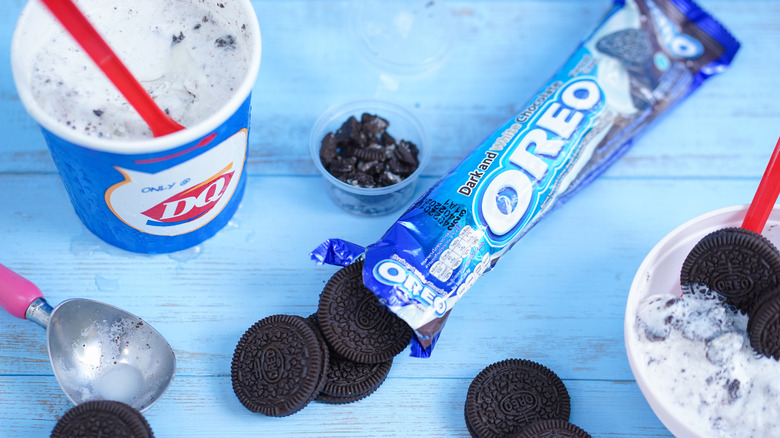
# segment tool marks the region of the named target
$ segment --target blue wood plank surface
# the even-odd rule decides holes
[[[190,250],[164,255],[138,255],[119,250],[95,238],[76,218],[37,125],[25,112],[17,96],[7,61],[0,68],[0,262],[36,283],[53,305],[75,296],[106,302],[141,316],[163,334],[177,354],[178,370],[171,388],[145,415],[157,437],[332,436],[357,437],[468,437],[462,411],[469,382],[487,365],[513,356],[538,361],[561,375],[572,397],[571,421],[597,437],[671,437],[644,399],[629,368],[623,344],[623,317],[628,289],[641,260],[661,238],[683,222],[713,209],[749,202],[780,132],[780,49],[780,1],[700,0],[700,4],[714,15],[744,44],[731,68],[708,83],[651,128],[628,153],[595,182],[538,224],[456,305],[431,359],[410,358],[408,350],[396,358],[389,377],[376,393],[357,403],[337,406],[314,403],[289,418],[269,418],[244,410],[230,388],[230,360],[239,337],[257,320],[279,312],[306,316],[314,311],[320,290],[337,268],[313,264],[308,253],[325,239],[336,237],[364,245],[375,242],[396,219],[396,214],[371,219],[347,214],[332,203],[309,156],[308,139],[314,120],[331,105],[353,98],[374,97],[400,102],[421,118],[432,138],[433,157],[417,190],[418,196],[503,121],[513,116],[562,63],[612,4],[606,0],[445,1],[455,30],[451,50],[436,70],[412,77],[383,73],[357,54],[348,28],[351,1],[253,1],[263,33],[263,58],[254,94],[246,195],[234,219],[214,237]],[[71,405],[57,385],[48,360],[44,330],[0,312],[0,438],[45,437]],[[8,60],[12,29],[25,1],[6,0],[0,14],[0,58]]]

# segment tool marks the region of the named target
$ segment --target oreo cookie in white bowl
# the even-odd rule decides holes
[[[777,345],[780,334],[770,313],[779,311],[773,290],[756,291],[752,300],[757,303],[749,310],[741,309],[738,302],[706,286],[684,284],[690,275],[683,270],[684,263],[698,243],[716,230],[740,226],[747,210],[747,205],[716,210],[697,217],[678,227],[656,244],[643,261],[634,278],[627,301],[624,325],[625,344],[630,366],[640,389],[658,418],[678,438],[710,438],[735,436],[774,437],[780,427],[780,383],[780,362],[773,357],[774,350],[761,347],[757,344]],[[762,236],[776,246],[780,240],[780,207],[776,206],[772,211]],[[738,269],[738,261],[732,261],[732,269]]]

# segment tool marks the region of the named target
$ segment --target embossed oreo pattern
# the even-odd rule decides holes
[[[374,393],[384,381],[384,377],[375,386],[364,392],[345,396],[341,396],[331,395],[324,392],[319,393],[315,400],[319,402],[331,404],[345,404],[355,402],[363,399]]]
[[[331,357],[327,375],[327,381],[322,391],[327,395],[339,397],[352,397],[363,394],[376,389],[385,380],[392,366],[392,359],[385,362],[373,364],[368,364],[352,361],[334,354]]]
[[[117,401],[100,400],[86,402],[72,408],[57,422],[51,434],[51,438],[88,438],[100,436],[118,438],[154,438],[153,433],[148,423],[141,413],[128,405]]]
[[[380,303],[374,294],[363,285],[362,274],[363,262],[359,261],[339,270],[327,283],[320,297],[318,308],[318,318],[323,335],[334,352],[352,361],[363,363],[378,363],[388,361],[405,349],[411,339],[412,331],[405,322]]]
[[[386,378],[392,365],[392,360],[376,364],[366,364],[355,362],[335,354],[329,354],[328,366],[322,378],[322,385],[315,400],[326,403],[335,404],[343,404],[361,400],[376,391]],[[316,312],[305,318],[316,330],[322,337]]]
[[[552,419],[568,420],[570,412],[570,398],[565,386],[555,373],[540,364],[522,359],[507,359],[488,366],[475,377],[468,389],[465,406],[467,423],[480,438],[490,438],[507,437],[520,432],[526,427],[538,421]]]
[[[591,435],[586,432],[582,429],[575,425],[563,420],[545,420],[533,424],[527,427],[519,434],[512,437],[515,438],[591,438]]]
[[[780,283],[780,254],[771,242],[759,234],[739,228],[725,228],[709,234],[700,240],[686,257],[682,267],[680,280],[684,293],[696,292],[703,285],[723,296],[727,302],[746,312],[760,299],[762,293],[776,288]]]
[[[327,361],[327,357],[323,357],[322,346],[313,327],[302,317],[291,315],[273,315],[260,320],[248,329],[239,341],[234,353],[231,369],[231,377],[234,391],[241,403],[251,411],[279,417],[290,415],[300,410],[313,400],[321,384],[321,378],[324,368],[323,361]]]

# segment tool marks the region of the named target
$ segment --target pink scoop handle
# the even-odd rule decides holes
[[[0,263],[0,306],[12,315],[18,318],[25,319],[26,312],[31,303],[39,298],[43,298],[43,294],[38,287],[28,280],[4,266]]]
[[[756,193],[749,207],[742,224],[742,228],[761,234],[771,212],[780,193],[780,139],[778,139],[771,157],[757,189]]]

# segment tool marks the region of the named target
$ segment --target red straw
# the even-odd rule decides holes
[[[780,139],[778,139],[769,162],[761,180],[753,200],[750,205],[742,224],[742,228],[761,234],[771,212],[780,193],[780,168],[778,168],[778,159],[780,156]]]
[[[155,138],[184,129],[184,127],[173,120],[162,111],[143,87],[133,76],[112,50],[71,0],[41,0],[110,80],[149,126]]]

